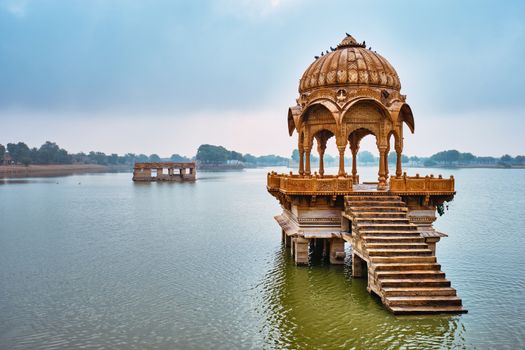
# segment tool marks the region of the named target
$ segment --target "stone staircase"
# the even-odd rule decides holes
[[[408,208],[401,198],[393,195],[378,193],[378,195],[353,195],[345,197],[345,214],[352,222],[352,238],[353,248],[368,264],[368,288],[380,296],[386,307],[395,314],[440,313],[464,313],[468,311],[462,307],[462,300],[457,296],[456,291],[451,285],[424,239],[417,231],[417,226],[410,223],[407,216]]]

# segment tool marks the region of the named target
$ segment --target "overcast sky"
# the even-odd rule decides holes
[[[453,148],[481,155],[525,154],[525,1],[365,1],[233,0],[200,1],[0,0],[0,143],[23,141],[35,147],[50,139],[72,152],[95,150],[111,153],[157,153],[164,157],[176,153],[192,156],[200,143],[218,144],[244,153],[289,155],[296,144],[296,134],[291,139],[287,133],[287,108],[295,104],[298,82],[303,72],[320,52],[338,44],[347,31],[388,59],[396,69],[415,116],[416,134],[405,134],[405,153],[423,155]],[[372,149],[374,144],[370,136],[363,148]]]

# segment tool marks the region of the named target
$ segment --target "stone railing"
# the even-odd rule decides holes
[[[315,195],[328,194],[342,194],[352,192],[352,177],[350,176],[341,177],[335,176],[305,176],[290,174],[278,174],[274,172],[268,173],[267,180],[267,186],[269,191],[278,191],[287,194],[311,194]]]
[[[399,193],[431,193],[429,194],[438,193],[449,194],[455,192],[454,177],[450,175],[450,178],[442,178],[441,174],[437,178],[433,175],[422,177],[420,177],[418,173],[415,177],[410,177],[405,174],[401,177],[391,177],[389,187],[390,192]]]

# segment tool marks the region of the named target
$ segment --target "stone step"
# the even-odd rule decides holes
[[[439,270],[406,270],[402,271],[376,271],[376,277],[382,281],[389,279],[445,279],[445,273]]]
[[[421,287],[431,288],[442,287],[450,287],[451,285],[450,281],[443,279],[386,279],[384,280],[379,280],[379,285],[380,283],[381,288],[397,288],[406,287],[410,288]]]
[[[405,243],[401,242],[401,243],[397,242],[393,243],[389,242],[374,243],[370,243],[366,242],[366,248],[369,249],[428,249],[428,244],[424,242],[409,242]]]
[[[377,256],[387,257],[388,256],[402,256],[406,257],[411,256],[431,256],[433,252],[429,249],[368,249],[368,254],[370,257]]]
[[[380,212],[372,211],[362,211],[360,212],[353,212],[351,216],[355,218],[407,218],[407,217],[406,213],[401,211],[389,212],[384,212],[378,211]]]
[[[388,308],[395,314],[429,314],[450,313],[467,313],[467,310],[460,306],[401,306],[393,306]]]
[[[387,223],[383,224],[377,223],[359,223],[359,222],[354,224],[358,230],[381,230],[386,231],[384,230],[399,231],[417,231],[417,225],[404,223],[394,224],[396,223]]]
[[[408,242],[417,243],[424,243],[424,238],[419,235],[368,235],[360,237],[368,244],[369,243],[410,243]]]
[[[392,296],[457,296],[455,288],[447,287],[430,288],[420,287],[414,288],[385,288],[382,290],[384,295],[387,297]]]
[[[349,209],[348,215],[352,215],[352,213],[365,212],[389,212],[387,213],[402,212],[406,213],[408,212],[408,208],[404,206],[375,206],[371,207],[363,206],[355,207],[357,206],[346,206],[347,210]]]
[[[409,219],[405,217],[401,218],[397,218],[373,217],[374,218],[368,217],[355,217],[353,220],[354,223],[359,224],[410,224]]]
[[[389,236],[393,237],[400,236],[406,236],[421,237],[420,233],[416,230],[370,230],[366,229],[368,230],[359,230],[359,233],[363,236],[361,237],[368,236]]]
[[[372,265],[376,271],[402,271],[425,270],[434,270],[438,271],[441,267],[441,265],[437,263],[379,263]]]
[[[459,297],[455,296],[397,296],[395,297],[387,297],[387,304],[391,306],[433,306],[437,305],[452,306],[462,306],[462,301]]]
[[[370,195],[354,195],[350,196],[345,196],[345,200],[346,202],[365,201],[385,201],[400,200],[402,199],[398,196],[394,195],[376,195],[378,196]]]
[[[352,207],[366,207],[370,208],[381,207],[405,207],[406,205],[403,201],[399,200],[392,200],[378,201],[368,200],[364,200],[362,201],[349,201],[347,202],[347,206]]]
[[[435,256],[370,256],[369,258],[372,263],[376,264],[383,263],[387,264],[396,263],[436,263],[437,260]]]

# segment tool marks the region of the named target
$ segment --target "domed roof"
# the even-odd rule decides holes
[[[300,81],[299,88],[299,93],[322,87],[332,86],[365,85],[396,90],[400,91],[401,85],[397,73],[390,63],[383,57],[375,52],[366,48],[365,43],[358,43],[351,35],[347,35],[337,47],[330,52],[319,57],[310,65],[304,73]]]

